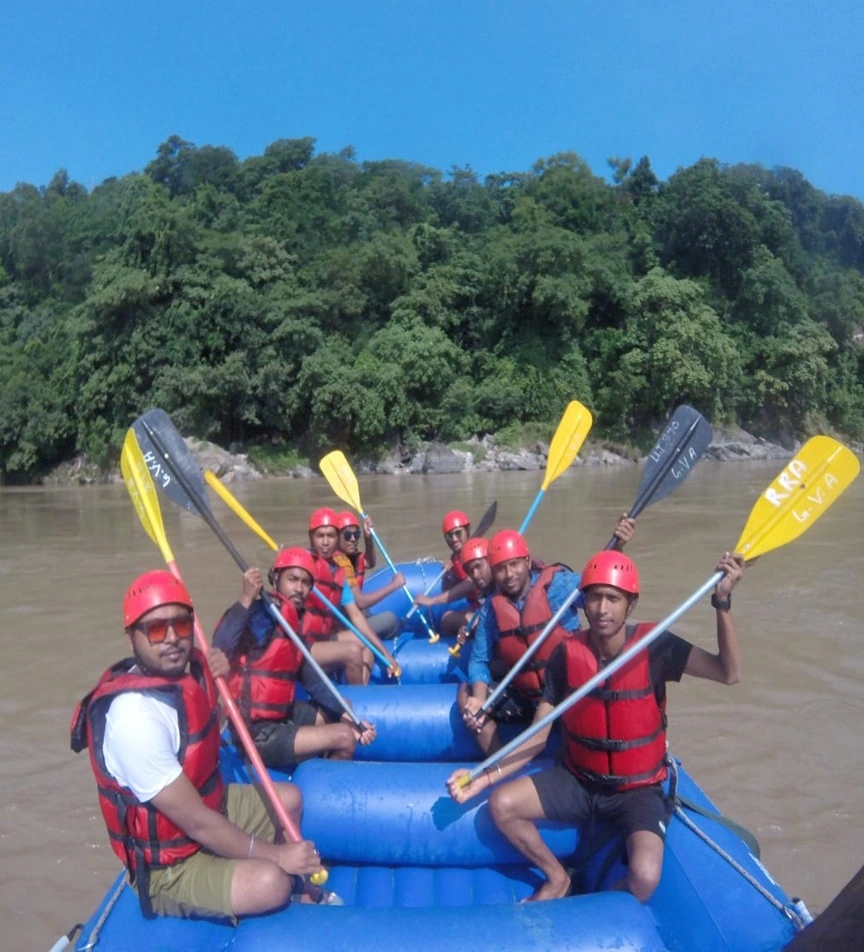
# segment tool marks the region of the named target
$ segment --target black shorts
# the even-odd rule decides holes
[[[613,824],[626,837],[635,832],[644,831],[652,832],[664,840],[671,812],[671,805],[660,783],[623,791],[604,792],[601,787],[590,788],[577,779],[562,763],[531,777],[546,819],[574,825],[582,824],[591,819],[605,820]]]
[[[319,709],[312,703],[301,700],[294,703],[291,721],[258,721],[252,724],[250,733],[265,765],[269,767],[285,770],[293,768],[297,763],[295,756],[295,742],[298,728],[315,725]],[[322,712],[323,716],[327,718],[326,712]]]

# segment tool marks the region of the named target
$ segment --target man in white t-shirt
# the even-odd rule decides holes
[[[275,829],[257,792],[251,785],[224,785],[218,768],[219,730],[215,687],[207,661],[224,664],[224,654],[213,652],[208,660],[192,646],[194,618],[192,601],[184,584],[165,570],[147,572],[132,583],[123,601],[123,620],[134,656],[111,667],[79,706],[73,719],[72,746],[76,751],[88,747],[112,847],[127,868],[145,915],[206,915],[232,917],[266,912],[286,904],[302,883],[294,880],[321,869],[317,849],[308,841],[275,844]],[[276,784],[277,793],[295,822],[299,822],[303,799],[296,785]]]

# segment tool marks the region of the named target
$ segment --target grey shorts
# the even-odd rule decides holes
[[[284,770],[289,770],[296,766],[295,745],[298,728],[315,725],[319,709],[312,703],[305,701],[298,701],[294,703],[291,721],[260,721],[253,723],[250,732],[265,765],[269,767]],[[326,713],[322,711],[323,717],[327,717]]]
[[[606,792],[596,787],[590,788],[579,781],[563,764],[559,764],[532,777],[545,818],[573,825],[579,825],[593,818],[610,822],[618,828],[625,838],[634,832],[650,831],[664,840],[671,811],[671,805],[660,783],[628,790]]]

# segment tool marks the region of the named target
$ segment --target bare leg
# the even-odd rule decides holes
[[[535,786],[529,777],[523,777],[496,788],[490,796],[489,805],[495,824],[504,835],[531,863],[539,868],[546,877],[546,881],[532,896],[529,901],[537,901],[564,897],[570,893],[570,879],[565,869],[543,841],[534,821],[545,818]]]
[[[662,870],[664,843],[662,839],[653,832],[644,830],[632,833],[627,839],[626,843],[628,855],[628,872],[626,880],[622,880],[613,887],[629,891],[641,902],[647,902],[658,885]]]
[[[344,670],[346,682],[350,684],[367,684],[371,667],[365,669],[363,661],[363,647],[357,639],[352,635],[352,641],[335,641],[317,642],[310,648],[313,657],[326,672],[338,670]]]
[[[343,722],[300,727],[295,736],[294,751],[297,762],[318,756],[327,756],[333,759],[349,760],[353,757],[356,746],[356,736],[351,726]]]

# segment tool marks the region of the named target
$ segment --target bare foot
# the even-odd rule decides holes
[[[541,885],[532,895],[522,900],[521,903],[527,903],[564,898],[570,895],[571,889],[571,883],[569,877],[565,876],[563,879],[554,881],[548,880]]]

